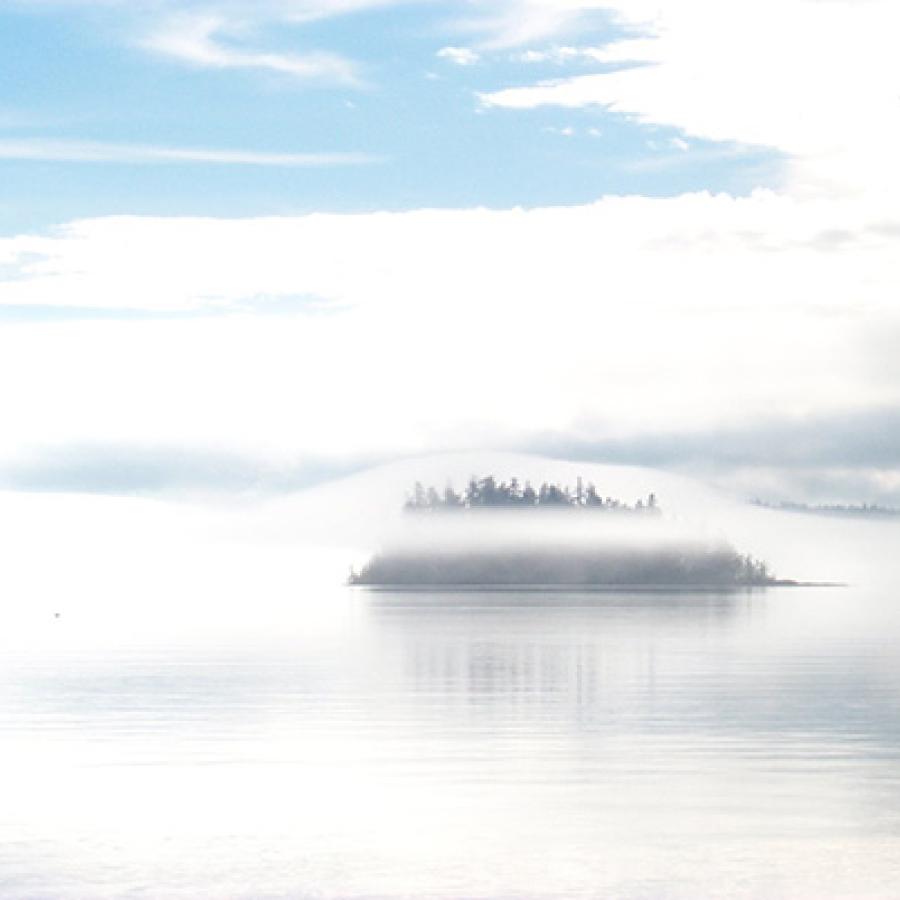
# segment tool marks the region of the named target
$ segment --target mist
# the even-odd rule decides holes
[[[443,454],[388,464],[286,495],[210,496],[191,494],[181,499],[42,493],[4,493],[0,513],[7,560],[1,577],[5,593],[20,600],[5,607],[4,615],[39,619],[57,610],[104,608],[117,620],[151,620],[166,607],[178,611],[177,622],[268,621],[267,602],[282,611],[298,602],[300,579],[311,579],[326,591],[340,590],[353,566],[358,570],[378,552],[405,547],[490,548],[524,544],[588,546],[637,542],[726,544],[767,563],[779,577],[808,581],[846,582],[856,586],[886,583],[893,575],[891,548],[900,537],[897,521],[841,520],[753,507],[739,497],[682,476],[648,468],[605,466],[526,455],[496,454]],[[580,510],[499,513],[483,511],[425,515],[405,513],[403,506],[414,483],[464,486],[471,475],[515,473],[523,482],[592,480],[604,494],[632,503],[655,492],[663,515],[636,521],[630,515]]]

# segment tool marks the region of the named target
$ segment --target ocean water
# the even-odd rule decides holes
[[[896,898],[900,876],[900,594],[888,560],[894,531],[870,545],[870,565],[884,557],[884,570],[846,587],[774,589],[734,593],[392,592],[348,588],[289,546],[200,541],[163,523],[158,533],[121,537],[112,561],[107,547],[58,549],[55,566],[12,552],[0,580],[0,898],[28,898],[763,898]]]

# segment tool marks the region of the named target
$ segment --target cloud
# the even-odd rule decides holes
[[[713,163],[732,160],[745,162],[754,161],[768,168],[767,182],[776,183],[783,180],[780,170],[784,168],[784,161],[777,156],[773,158],[756,148],[726,143],[710,144],[697,148],[682,139],[676,137],[662,144],[655,140],[647,140],[646,145],[653,155],[632,157],[621,164],[623,169],[630,172],[660,172],[687,166],[695,166],[701,163]]]
[[[251,3],[234,0],[34,0],[27,5],[30,12],[38,10],[78,9],[108,18],[119,31],[130,36],[130,43],[156,54],[197,67],[224,70],[256,70],[279,74],[300,83],[362,87],[363,81],[357,63],[338,53],[317,49],[302,54],[265,49],[265,30],[276,26],[284,30],[292,26],[301,28],[321,20],[410,3],[416,0],[255,0]]]
[[[543,436],[597,447],[666,448],[674,466],[692,434],[705,437],[694,446],[733,470],[754,462],[733,455],[741,447],[771,448],[794,447],[797,455],[772,451],[771,464],[819,471],[824,465],[889,472],[894,463],[889,446],[880,457],[825,458],[813,443],[799,444],[796,430],[774,439],[771,420],[812,423],[803,434],[847,444],[849,412],[871,413],[873,423],[900,404],[900,374],[888,336],[900,334],[897,216],[869,201],[799,199],[762,191],[744,199],[698,194],[669,199],[611,198],[586,206],[524,210],[444,210],[237,220],[116,218],[74,222],[49,234],[0,239],[0,261],[14,277],[0,283],[0,303],[17,308],[164,312],[234,310],[233,314],[11,321],[0,332],[0,380],[29,387],[0,396],[7,460],[26,460],[45,448],[94,446],[210,448],[243,458],[373,459],[427,451],[485,447],[534,448]],[[270,315],[256,315],[250,298],[266,296]],[[822,236],[840,230],[840,243],[823,251]],[[317,297],[314,309],[296,305],[296,297]],[[719,446],[714,434],[736,435]]]
[[[601,48],[589,47],[556,46],[543,50],[530,49],[517,53],[512,56],[513,61],[531,64],[544,64],[549,63],[561,65],[573,62],[605,62],[605,51]]]
[[[868,490],[882,495],[889,484],[895,496],[900,497],[900,405],[855,409],[807,415],[785,416],[774,413],[751,422],[700,430],[680,429],[593,441],[573,439],[571,434],[541,436],[529,449],[566,458],[668,468],[740,473],[746,482],[755,471],[761,484],[780,471],[782,494],[790,494],[789,484],[797,480],[825,482],[828,477],[836,478],[831,495],[834,500],[851,500],[853,496],[841,495],[843,484],[868,485]],[[857,494],[856,499],[865,499],[866,494]]]
[[[900,407],[804,419],[769,420],[724,430],[666,432],[595,441],[580,440],[571,433],[538,436],[509,445],[511,450],[571,461],[645,467],[698,475],[746,497],[760,496],[774,499],[834,503],[879,503],[900,506]],[[17,490],[62,491],[132,494],[219,492],[265,494],[291,492],[352,473],[390,459],[391,453],[312,457],[304,455],[273,454],[268,448],[251,448],[242,452],[201,445],[162,444],[144,439],[126,444],[112,439],[107,443],[84,443],[29,447],[27,454],[0,459],[0,487]]]
[[[869,190],[898,189],[894,160],[900,155],[900,120],[897,115],[900,92],[900,62],[892,42],[897,22],[896,5],[888,0],[817,2],[813,0],[771,0],[714,5],[700,0],[675,0],[666,4],[613,0],[603,5],[616,15],[620,27],[641,32],[642,37],[617,40],[605,46],[597,61],[620,67],[613,71],[549,80],[483,93],[482,100],[487,106],[523,110],[552,105],[573,108],[597,105],[643,122],[672,127],[694,138],[776,149],[792,159],[791,186],[795,191]]]
[[[490,48],[515,47],[569,33],[594,18],[604,21],[608,16],[606,0],[473,0],[465,5],[467,13],[459,15],[460,5],[446,0],[259,0],[251,4],[237,0],[136,0],[34,0],[34,4],[45,8],[70,7],[110,11],[132,19],[143,36],[141,42],[150,49],[202,66],[267,68],[306,77],[306,58],[227,46],[220,38],[245,39],[269,25],[306,25],[326,19],[401,6],[417,6],[434,9],[445,34],[478,36],[478,45]],[[467,65],[479,55],[476,48],[450,46],[444,58]],[[564,53],[573,48],[561,48]]]
[[[361,458],[345,463],[335,460],[300,458],[280,460],[199,447],[186,448],[178,445],[140,444],[123,445],[112,443],[36,448],[26,458],[8,460],[0,466],[0,488],[33,491],[135,494],[228,492],[233,493],[280,493],[294,491],[357,471],[377,461]]]
[[[121,217],[72,222],[47,234],[0,239],[0,303],[16,313],[0,334],[0,379],[29,386],[0,395],[6,462],[53,458],[53,448],[180,448],[201,458],[212,447],[230,459],[368,459],[436,450],[490,447],[535,448],[552,439],[561,451],[605,454],[803,484],[826,495],[828,481],[892,492],[900,482],[896,440],[900,382],[895,349],[900,327],[896,185],[898,66],[888,3],[795,0],[717,5],[690,0],[591,3],[519,1],[469,5],[473,53],[541,45],[612,11],[620,38],[597,47],[587,62],[607,69],[485,93],[486,105],[509,109],[598,105],[646,124],[676,129],[655,135],[664,153],[633,166],[665,166],[771,148],[788,161],[785,193],[761,191],[739,198],[698,193],[665,199],[614,197],[577,207],[498,210],[472,209],[232,220]],[[325,5],[284,3],[242,18],[240,4],[207,8],[191,7],[175,57],[205,65],[257,65],[262,24],[309,21],[326,13]],[[310,165],[311,157],[70,143],[2,142],[0,151],[135,162],[188,161],[186,153],[225,163]],[[253,299],[260,296],[284,314],[258,316]],[[290,304],[296,297],[317,297],[316,311]],[[312,155],[323,164],[361,160]]]
[[[94,163],[137,164],[183,164],[198,163],[228,165],[290,167],[311,167],[357,165],[378,162],[377,158],[362,153],[289,153],[173,147],[88,141],[45,139],[0,139],[0,159]]]
[[[303,54],[289,54],[246,50],[227,45],[220,38],[229,31],[228,21],[217,16],[179,15],[168,21],[164,25],[140,42],[145,48],[196,66],[220,69],[261,69],[279,73],[307,82],[323,82],[341,84],[347,86],[358,86],[360,82],[357,65],[344,57],[333,53],[318,52]]]
[[[455,21],[456,28],[478,34],[480,46],[493,50],[520,47],[589,30],[589,26],[608,22],[610,3],[605,0],[476,0],[470,7],[469,17]]]
[[[571,126],[564,126],[560,127],[554,126],[547,126],[542,129],[545,133],[555,134],[566,137],[573,137],[576,133],[576,129]]]
[[[437,53],[437,57],[441,58],[461,66],[470,66],[476,64],[480,58],[478,53],[468,48],[447,46],[440,49]]]

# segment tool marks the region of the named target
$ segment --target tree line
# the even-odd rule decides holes
[[[769,572],[765,563],[738,553],[729,546],[711,546],[686,544],[681,546],[618,547],[601,545],[593,548],[502,548],[474,550],[434,549],[423,551],[394,551],[377,555],[358,573],[351,569],[350,584],[371,586],[489,585],[628,586],[684,586],[733,588],[779,584]]]
[[[592,482],[586,484],[578,477],[575,489],[557,483],[543,482],[536,488],[528,481],[521,483],[516,477],[499,482],[493,475],[480,478],[471,477],[464,491],[458,494],[450,483],[440,492],[433,486],[426,486],[417,481],[405,504],[407,511],[455,510],[493,507],[516,508],[585,508],[650,513],[660,512],[656,496],[653,492],[645,499],[638,499],[633,506],[611,497],[603,497]]]

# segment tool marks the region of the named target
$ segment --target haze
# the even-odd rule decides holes
[[[900,535],[900,134],[897,0],[254,0],[0,0],[0,740],[0,896],[17,900],[111,897],[402,899],[893,897],[900,830],[898,539]],[[811,587],[662,591],[364,590],[347,579],[377,553],[397,548],[505,546],[728,545]],[[416,481],[441,489],[484,476],[574,485],[579,477],[628,504],[655,493],[664,515],[643,523],[603,515],[406,516],[402,504]]]

